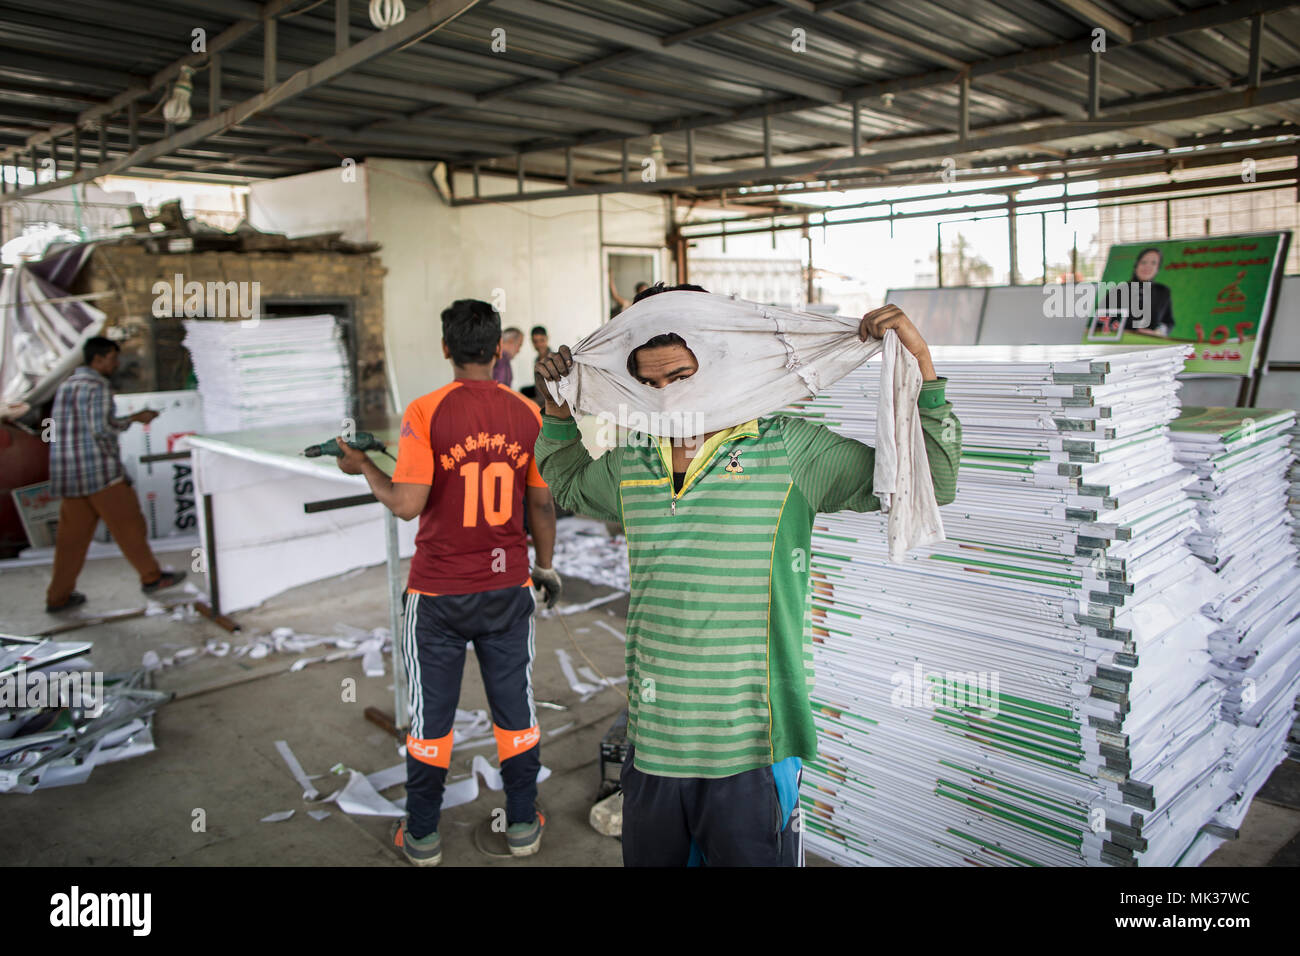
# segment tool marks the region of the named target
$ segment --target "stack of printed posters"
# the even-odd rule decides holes
[[[218,433],[292,424],[332,422],[336,427],[351,413],[352,375],[342,334],[333,315],[287,318],[260,318],[246,321],[186,320],[184,344],[190,353],[202,401],[205,433]]]
[[[1224,759],[1232,775],[1234,799],[1221,810],[1218,822],[1227,829],[1237,829],[1253,796],[1286,754],[1286,737],[1292,723],[1294,701],[1300,689],[1300,582],[1290,505],[1296,413],[1292,410],[1187,407],[1171,427],[1177,457],[1196,477],[1187,490],[1197,505],[1197,529],[1187,537],[1190,548],[1217,574],[1217,588],[1203,597],[1202,611],[1217,625],[1208,638],[1216,675],[1225,688],[1222,718],[1236,728]]]
[[[818,515],[813,538],[811,628],[816,676],[813,707],[819,731],[819,757],[806,767],[802,796],[809,849],[847,865],[1196,865],[1222,841],[1205,827],[1232,794],[1222,758],[1233,728],[1218,720],[1225,692],[1207,649],[1213,622],[1195,611],[1215,582],[1213,572],[1190,552],[1185,539],[1197,526],[1196,504],[1183,490],[1192,478],[1175,457],[1168,424],[1179,415],[1176,374],[1184,367],[1185,346],[935,347],[932,356],[964,433],[956,501],[941,508],[947,541],[910,552],[902,565],[886,560],[885,517],[878,513]],[[880,366],[873,361],[792,411],[873,446]]]
[[[1288,495],[1288,509],[1292,523],[1292,541],[1297,549],[1297,559],[1300,563],[1300,419],[1292,428],[1291,435],[1292,463],[1288,471],[1289,484]]]

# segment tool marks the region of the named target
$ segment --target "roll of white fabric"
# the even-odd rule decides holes
[[[882,363],[873,489],[881,504],[881,511],[889,515],[887,530],[889,560],[895,563],[902,562],[907,551],[946,540],[933,486],[917,404],[922,378],[917,360],[901,343],[891,329],[882,342]]]
[[[675,290],[655,295],[634,304],[572,348],[575,368],[552,391],[558,402],[567,402],[576,414],[642,416],[648,424],[635,430],[662,437],[683,438],[732,427],[816,394],[880,351],[882,341],[861,342],[857,337],[858,319],[797,313],[724,295]],[[628,356],[652,337],[674,332],[684,339],[700,365],[695,375],[659,390],[641,383],[627,371]]]
[[[891,331],[883,340],[859,340],[859,319],[794,312],[723,295],[686,291],[655,294],[633,305],[572,348],[574,366],[569,375],[548,385],[556,403],[567,403],[576,415],[595,415],[649,435],[677,439],[695,437],[738,425],[815,396],[878,353],[883,353],[878,443],[873,487],[889,515],[890,556],[898,562],[908,549],[944,540],[916,403],[922,380],[917,361]],[[660,389],[641,383],[627,370],[628,355],[651,339],[666,332],[680,335],[699,363],[696,374]]]

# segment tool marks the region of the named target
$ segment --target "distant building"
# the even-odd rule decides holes
[[[1181,199],[1157,197],[1148,202],[1098,208],[1098,241],[1101,264],[1112,245],[1150,240],[1193,238],[1204,236],[1294,230],[1300,220],[1295,187],[1288,187],[1249,192]],[[1197,189],[1195,179],[1241,176],[1243,184],[1250,182],[1246,177],[1276,170],[1295,170],[1295,158],[1281,157],[1258,161],[1250,171],[1238,165],[1215,166],[1177,174],[1190,191]],[[1098,190],[1163,185],[1170,180],[1164,173],[1100,181]],[[1300,244],[1292,242],[1285,270],[1288,274],[1300,272]]]
[[[805,301],[804,267],[799,258],[752,258],[690,255],[689,264],[689,281],[715,293],[734,294],[747,300],[789,308],[802,309]]]

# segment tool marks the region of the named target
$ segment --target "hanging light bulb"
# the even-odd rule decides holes
[[[370,20],[377,29],[386,29],[404,20],[406,12],[403,0],[370,0],[369,9]]]
[[[180,69],[180,74],[173,87],[171,94],[163,108],[163,116],[168,123],[177,125],[186,123],[190,120],[192,113],[190,101],[193,90],[193,68],[184,65]]]

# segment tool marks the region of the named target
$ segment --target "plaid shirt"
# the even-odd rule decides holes
[[[130,427],[131,421],[113,416],[113,395],[108,379],[88,366],[79,367],[61,384],[56,393],[53,410],[54,429],[51,444],[50,467],[51,494],[58,497],[82,497],[94,494],[125,475],[120,459],[118,433]]]

